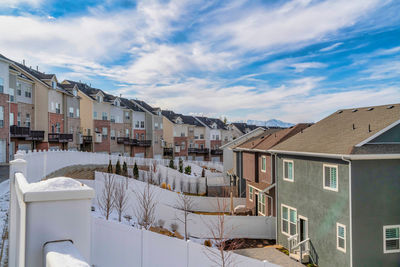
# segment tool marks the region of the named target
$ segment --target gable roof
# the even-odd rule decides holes
[[[143,108],[144,110],[149,112],[155,115],[158,115],[155,110],[158,108],[154,108],[150,106],[150,105],[145,102],[141,100],[135,99],[130,100],[134,102],[135,102]]]
[[[400,123],[400,104],[395,104],[391,105],[384,105],[380,106],[356,108],[340,110],[323,119],[300,133],[274,147],[271,151],[316,153],[345,155],[352,154],[377,154],[400,153],[400,145],[373,145],[368,143],[356,148],[356,145],[375,135],[387,127],[397,122]]]
[[[219,147],[222,149],[229,148],[233,148],[260,134],[263,133],[263,132],[265,129],[261,127],[259,127],[250,132],[240,136],[237,138]]]
[[[145,111],[136,104],[129,100],[125,98],[121,97],[120,100],[121,100],[121,104],[122,104],[126,107],[134,111],[140,112],[144,112]]]
[[[163,116],[164,116],[173,123],[176,124],[176,120],[179,116],[182,120],[183,124],[186,124],[195,126],[204,127],[204,125],[202,124],[192,116],[188,115],[179,114],[169,110],[162,110],[161,112]]]
[[[196,116],[195,118],[208,127],[211,128],[214,123],[216,124],[218,129],[222,129],[226,130],[227,129],[225,124],[222,121],[222,120],[215,118],[202,117],[198,117]]]
[[[245,142],[235,147],[241,149],[258,150],[267,150],[279,143],[290,138],[298,133],[311,126],[313,124],[307,123],[301,123],[296,125],[289,128],[281,129],[277,128],[265,129],[260,135],[256,136]]]
[[[236,122],[231,124],[233,125],[240,131],[244,134],[246,133],[246,129],[249,129],[249,131],[253,131],[255,129],[260,127],[265,128],[265,127],[253,125],[250,125],[246,123],[242,123]]]

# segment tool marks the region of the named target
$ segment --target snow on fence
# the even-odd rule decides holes
[[[122,267],[129,266],[141,266],[145,267],[156,266],[160,267],[179,266],[198,267],[211,266],[215,266],[215,263],[209,259],[210,254],[204,246],[190,241],[186,241],[162,235],[145,230],[141,230],[136,228],[115,222],[102,220],[103,219],[93,218],[92,223],[92,251],[91,256],[93,265],[100,267],[109,267],[118,266]],[[233,254],[233,261],[236,266],[276,267],[279,266],[265,261],[260,261],[237,254]]]
[[[129,165],[133,165],[135,162],[139,165],[145,165],[149,166],[156,162],[158,165],[169,166],[169,159],[161,159],[139,158],[114,155],[109,155],[105,153],[99,153],[76,151],[69,151],[58,150],[54,151],[31,151],[27,152],[23,151],[18,151],[14,158],[23,158],[28,162],[27,169],[29,175],[27,175],[28,182],[36,182],[40,180],[53,172],[68,166],[79,165],[85,165],[108,164],[111,159],[112,164],[116,164],[117,160],[126,161]],[[184,161],[185,166],[189,165],[193,166],[194,169],[200,166],[204,166],[215,169],[221,172],[223,171],[223,167],[221,163],[202,161]],[[218,175],[207,170],[207,176],[213,176]],[[174,161],[176,167],[179,165],[178,159]]]
[[[275,231],[276,217],[252,216],[226,216],[226,228],[230,233],[230,238],[248,238],[271,239],[275,239]],[[183,211],[176,208],[178,201],[178,193],[163,189],[157,186],[150,185],[157,199],[158,203],[155,211],[156,221],[160,219],[164,221],[167,228],[173,223],[178,224],[178,231],[182,233],[185,225],[177,218],[183,219]],[[193,213],[189,215],[188,228],[188,232],[190,236],[198,238],[212,238],[209,228],[210,223],[215,225],[218,216],[212,215],[201,215]],[[230,206],[230,198],[201,197],[197,196],[192,196],[194,206],[192,211],[213,212],[218,212],[218,201],[227,203],[225,212],[229,212]],[[123,179],[124,182],[128,181],[128,202],[129,204],[126,213],[134,216],[133,211],[137,204],[137,200],[133,191],[140,192],[144,190],[146,183],[133,179],[127,179],[122,176],[116,175],[114,178],[118,180]],[[104,173],[96,172],[95,177],[95,189],[98,195],[102,191],[103,185]],[[233,198],[233,205],[235,206],[244,204],[245,199],[241,198]]]

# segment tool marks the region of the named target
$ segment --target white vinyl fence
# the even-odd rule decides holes
[[[59,150],[55,151],[30,151],[27,153],[24,151],[18,151],[15,158],[20,158],[26,160],[28,164],[27,169],[28,175],[27,176],[28,182],[36,182],[40,180],[53,172],[68,166],[79,165],[91,165],[102,164],[107,165],[111,159],[112,164],[116,164],[118,158],[121,162],[126,161],[129,165],[133,165],[135,162],[139,165],[144,165],[151,166],[155,161],[158,165],[169,166],[169,159],[157,159],[143,158],[127,157],[116,155],[110,155],[103,153],[98,153],[75,151],[66,151]],[[193,164],[199,166],[204,166],[215,169],[222,172],[223,168],[222,164],[218,163],[203,161],[184,161],[184,165]],[[178,166],[178,160],[176,160],[174,165]]]
[[[215,262],[210,260],[210,252],[202,245],[191,242],[165,236],[145,230],[142,230],[126,225],[95,218],[93,218],[92,225],[92,251],[91,256],[93,265],[97,267],[115,267],[113,266],[126,267],[136,266],[149,267],[153,266],[162,267],[178,266],[197,267],[202,267],[215,266]],[[279,266],[268,262],[257,260],[236,254],[232,254],[234,266],[273,267]]]
[[[226,228],[230,238],[247,238],[270,239],[275,239],[275,231],[276,217],[252,216],[225,216]],[[160,219],[164,221],[167,228],[173,223],[177,224],[179,233],[183,233],[184,225],[181,221],[183,217],[183,211],[176,208],[178,203],[178,193],[163,189],[157,186],[150,185],[152,191],[157,199],[157,204],[155,214],[157,222]],[[214,215],[201,215],[192,213],[189,217],[188,226],[188,230],[189,236],[200,238],[213,238],[210,229],[210,225],[216,225],[218,217]],[[218,201],[221,205],[224,201],[227,213],[230,209],[230,198],[200,197],[196,196],[192,196],[194,206],[192,211],[213,212],[218,212]],[[133,192],[143,192],[147,183],[136,180],[131,178],[127,180],[125,177],[116,175],[115,178],[119,181],[128,182],[128,202],[129,204],[126,213],[134,216],[134,210],[137,204],[137,200]],[[106,174],[102,173],[96,172],[95,177],[96,181],[94,187],[98,196],[103,189],[103,180]],[[243,205],[246,200],[242,198],[233,198],[233,206]]]

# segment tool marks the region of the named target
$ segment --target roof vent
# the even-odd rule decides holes
[[[353,109],[352,111],[353,113],[358,111],[358,109]]]
[[[372,108],[368,108],[367,111],[371,111],[375,109],[371,107]]]
[[[372,125],[368,124],[368,132],[371,132],[371,126]]]
[[[353,122],[352,127],[352,129],[355,130],[355,124]]]
[[[387,109],[391,109],[395,107],[392,105],[391,105],[387,107]]]

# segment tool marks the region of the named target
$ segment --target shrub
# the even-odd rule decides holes
[[[191,175],[191,166],[189,165],[185,167],[185,174],[190,175]]]
[[[168,184],[167,189],[171,191],[171,186],[172,185]]]
[[[122,169],[122,175],[124,176],[128,176],[128,167],[126,162],[124,161]]]
[[[183,161],[180,157],[179,162],[179,172],[183,173]]]
[[[158,226],[161,228],[163,228],[165,223],[165,221],[161,219],[159,219],[158,222]]]
[[[178,230],[178,224],[174,223],[170,223],[172,224],[170,226],[172,231],[175,232]]]
[[[128,215],[124,215],[124,217],[128,222],[129,223],[132,218],[132,216],[127,214]]]
[[[107,171],[109,173],[113,173],[113,169],[112,164],[110,159],[109,162],[109,163]]]
[[[170,168],[175,169],[174,163],[173,159],[170,159],[169,166]]]
[[[139,178],[139,170],[136,162],[134,163],[133,174],[134,178],[137,179]]]
[[[201,177],[205,177],[205,168],[202,169]]]
[[[166,183],[164,181],[161,185],[161,188],[166,189]]]
[[[121,175],[121,165],[119,159],[118,160],[116,164],[115,171],[116,174]]]
[[[211,240],[208,239],[204,241],[204,246],[211,247]]]

